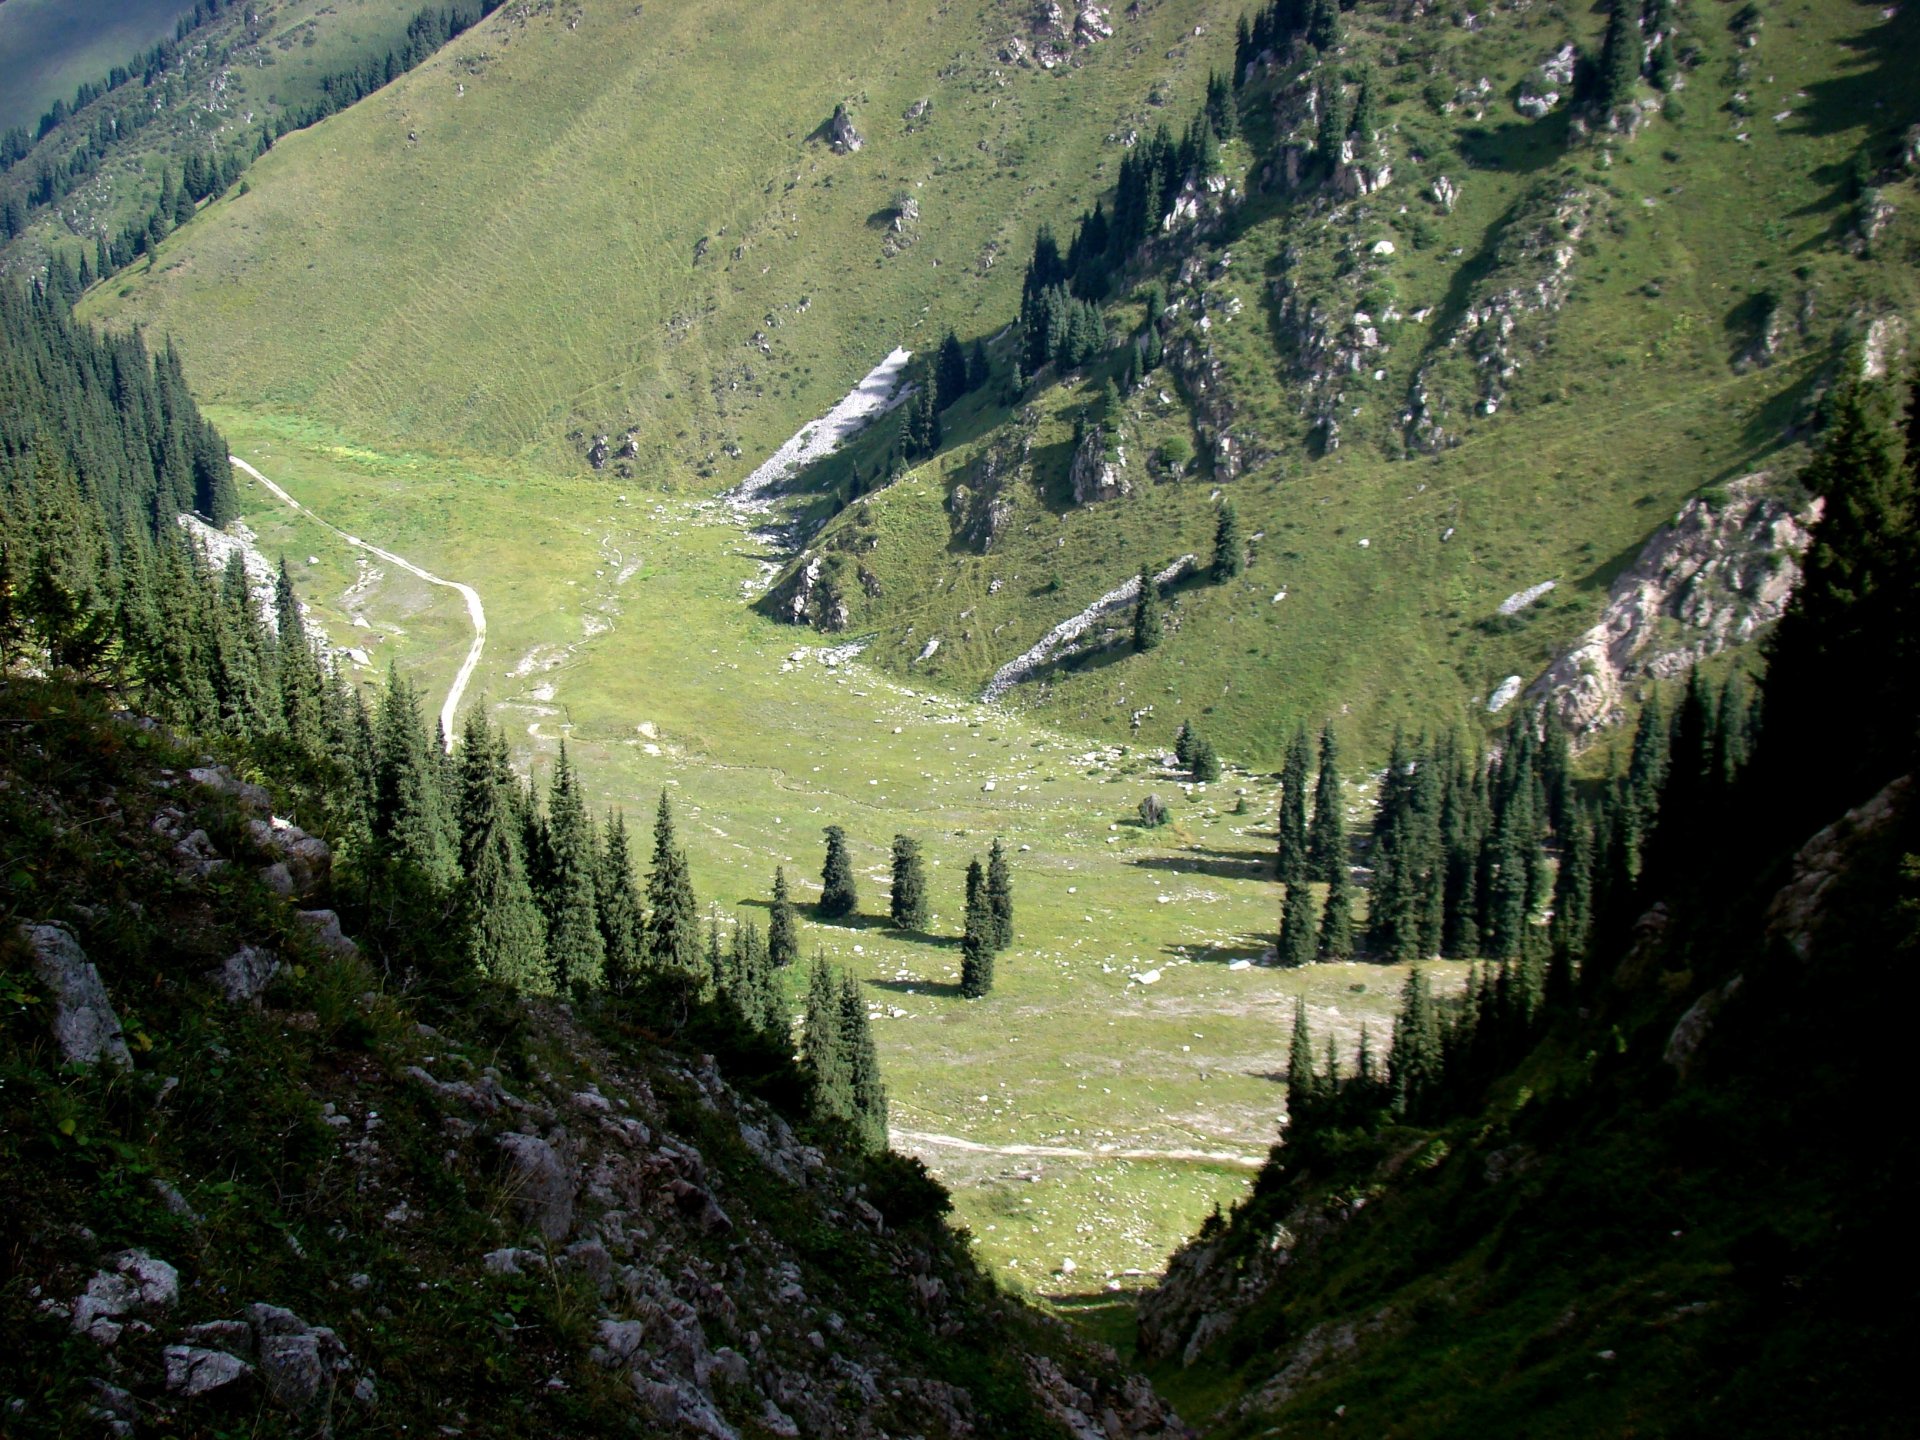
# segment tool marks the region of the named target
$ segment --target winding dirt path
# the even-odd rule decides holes
[[[1163,1150],[1119,1148],[1095,1149],[1029,1144],[991,1145],[945,1134],[895,1128],[890,1131],[890,1142],[895,1148],[910,1152],[916,1150],[947,1150],[1021,1158],[1096,1160],[1165,1161],[1226,1164],[1256,1170],[1265,1163],[1267,1156],[1189,1149]]]
[[[439,577],[396,554],[348,533],[318,515],[251,464],[237,456],[229,456],[231,463],[260,483],[282,502],[338,536],[350,546],[362,549],[432,584],[457,591],[463,598],[474,632],[473,642],[453,681],[439,716],[445,742],[450,750],[454,737],[454,720],[461,701],[483,653],[487,632],[485,612],[478,592],[471,586]]]

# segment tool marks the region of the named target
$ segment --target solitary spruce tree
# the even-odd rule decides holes
[[[1309,744],[1304,726],[1298,726],[1289,744],[1282,771],[1282,792],[1278,820],[1278,878],[1284,883],[1291,884],[1307,878],[1312,869],[1309,858],[1308,777],[1310,758]]]
[[[797,921],[782,867],[777,866],[770,909],[767,947],[770,963],[774,969],[783,969],[797,961],[799,948]]]
[[[1318,941],[1317,932],[1320,918],[1311,887],[1303,880],[1287,884],[1278,944],[1278,960],[1284,967],[1295,968],[1304,966],[1314,961]]]
[[[1163,637],[1163,619],[1158,587],[1150,568],[1143,566],[1139,576],[1139,589],[1133,617],[1133,647],[1136,653],[1143,653],[1158,647]]]
[[[892,924],[899,929],[918,932],[924,930],[928,922],[928,906],[923,862],[919,843],[911,837],[901,834],[894,837],[892,849],[892,869],[889,913]]]
[[[823,889],[817,912],[824,918],[835,919],[852,915],[858,906],[854,874],[843,828],[836,825],[825,826],[826,848],[822,874]]]
[[[1297,1136],[1316,1119],[1323,1096],[1314,1068],[1311,1033],[1304,1002],[1297,999],[1289,1047],[1287,1093],[1288,1132]]]
[[[622,813],[609,813],[598,887],[598,919],[605,950],[605,978],[607,989],[616,994],[630,993],[641,966],[644,940],[642,903],[634,880],[629,839]]]
[[[545,923],[527,882],[509,791],[516,783],[508,763],[504,738],[493,733],[481,706],[469,712],[461,754],[459,827],[461,880],[458,913],[463,952],[475,971],[528,994],[549,994],[555,988],[546,949]]]
[[[1245,567],[1245,543],[1242,537],[1236,509],[1230,501],[1222,501],[1217,516],[1213,555],[1210,573],[1213,580],[1218,583],[1240,576]]]

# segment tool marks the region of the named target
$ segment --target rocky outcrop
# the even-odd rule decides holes
[[[864,138],[854,126],[845,104],[838,104],[825,129],[827,144],[837,154],[844,155],[858,152],[864,145]]]
[[[55,1041],[66,1062],[90,1067],[103,1061],[114,1068],[131,1069],[132,1058],[117,1015],[98,970],[73,935],[63,924],[22,925],[21,934],[33,950],[35,974],[52,999],[51,1025]]]
[[[1079,654],[1106,647],[1118,637],[1117,622],[1130,609],[1140,594],[1140,578],[1137,574],[1093,602],[1082,611],[1055,626],[1035,644],[997,670],[980,697],[989,703],[1004,696],[1013,686],[1030,679],[1047,666]],[[1185,554],[1154,577],[1155,583],[1163,588],[1194,572],[1199,567],[1196,555]]]
[[[1052,70],[1072,60],[1076,51],[1083,51],[1114,35],[1110,6],[1098,4],[1064,5],[1057,0],[1040,0],[1034,7],[1025,33],[1010,34],[998,47],[997,56],[1004,63]]]
[[[1446,321],[1410,384],[1408,405],[1401,417],[1406,443],[1411,450],[1430,454],[1458,442],[1448,427],[1467,414],[1494,416],[1504,406],[1517,371],[1547,351],[1554,336],[1553,320],[1567,300],[1580,243],[1605,211],[1603,192],[1563,181],[1542,183],[1515,204],[1492,241],[1489,270],[1457,317]]]
[[[844,631],[850,623],[851,611],[847,599],[837,583],[830,557],[819,553],[806,557],[767,597],[767,606],[775,617],[791,624],[811,626],[830,633]]]
[[[1033,427],[1023,423],[999,436],[982,452],[969,469],[966,480],[955,484],[948,497],[947,506],[954,536],[978,553],[989,553],[1012,517],[1016,487],[1031,481],[1031,453],[1034,440]]]
[[[1070,468],[1070,483],[1075,505],[1084,505],[1127,496],[1132,489],[1125,446],[1117,426],[1108,421],[1087,428],[1074,452]]]
[[[1813,960],[1819,928],[1828,914],[1833,886],[1850,870],[1862,846],[1872,841],[1902,816],[1911,801],[1914,784],[1912,776],[1902,776],[1808,840],[1794,856],[1791,878],[1771,900],[1766,916],[1769,933],[1781,941],[1802,961]]]
[[[1768,491],[1769,475],[1758,473],[1735,480],[1715,493],[1689,499],[1672,522],[1653,533],[1633,565],[1613,583],[1603,616],[1527,690],[1530,697],[1552,704],[1573,732],[1584,735],[1617,722],[1624,714],[1630,685],[1643,679],[1670,679],[1727,647],[1748,642],[1780,616],[1800,577],[1799,563],[1822,505],[1817,500],[1798,510]]]

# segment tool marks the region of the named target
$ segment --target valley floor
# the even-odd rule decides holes
[[[847,828],[862,894],[859,916],[838,925],[802,920],[804,951],[820,949],[865,981],[902,1147],[921,1154],[955,1191],[956,1215],[1005,1282],[1046,1294],[1137,1284],[1214,1208],[1238,1197],[1277,1131],[1288,1028],[1296,999],[1350,1050],[1363,1023],[1384,1040],[1403,971],[1359,962],[1288,973],[1259,963],[1277,927],[1271,776],[1235,774],[1187,792],[1155,753],[1065,734],[998,707],[904,685],[741,606],[766,555],[724,503],[592,480],[503,473],[448,456],[375,453],[289,416],[216,411],[235,455],[311,511],[291,510],[256,480],[241,479],[246,518],[373,680],[395,658],[439,698],[468,661],[475,635],[458,599],[421,576],[457,576],[483,599],[490,628],[468,692],[515,736],[519,762],[542,775],[563,739],[595,795],[643,827],[662,788],[671,794],[702,902],[761,919],[778,863],[804,903],[816,895],[825,824]],[[957,996],[962,872],[999,834],[1014,862],[1017,936],[985,1001]],[[903,936],[885,923],[887,856],[895,832],[921,840],[933,893],[932,935]],[[1173,803],[1174,825],[1155,833],[1138,827],[1135,807],[1151,791]]]

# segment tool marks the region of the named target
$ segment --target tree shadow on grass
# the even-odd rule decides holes
[[[869,978],[863,982],[869,987],[891,993],[942,998],[959,998],[961,994],[960,983],[926,980],[902,981]]]
[[[1238,960],[1248,960],[1258,964],[1263,957],[1272,953],[1274,943],[1271,937],[1242,936],[1238,941],[1208,945],[1186,944],[1172,944],[1162,947],[1162,953],[1176,959],[1183,959],[1196,964],[1210,964],[1227,965]]]
[[[1173,873],[1203,875],[1224,879],[1260,879],[1273,877],[1274,862],[1267,855],[1214,855],[1188,854],[1142,857],[1126,862],[1135,867]]]

